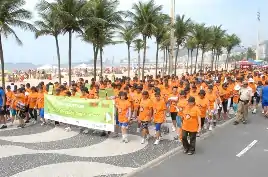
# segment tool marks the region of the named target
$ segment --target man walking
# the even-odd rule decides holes
[[[236,118],[235,122],[234,120],[234,125],[238,125],[241,120],[243,123],[243,124],[247,124],[248,116],[248,111],[249,105],[251,102],[251,101],[253,94],[252,89],[248,86],[248,82],[247,81],[243,81],[242,86],[239,91],[239,97],[238,108]]]

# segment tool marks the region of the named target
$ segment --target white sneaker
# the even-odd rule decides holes
[[[124,141],[124,143],[128,143],[129,142],[127,138],[125,138]]]
[[[213,126],[211,124],[209,127],[209,131],[212,131],[213,130]]]
[[[41,125],[42,126],[46,125],[46,122],[42,122]]]
[[[71,128],[70,127],[66,127],[65,129],[67,132],[71,131]]]
[[[158,138],[154,143],[154,145],[158,145],[160,141]]]
[[[172,132],[175,132],[176,130],[176,128],[174,127],[172,127]]]
[[[145,139],[144,137],[141,142],[141,144],[144,144],[146,140]]]
[[[87,130],[86,128],[83,132],[83,134],[88,134],[89,132],[88,128]]]
[[[137,133],[140,133],[141,129],[139,128],[137,128]]]
[[[264,110],[263,109],[262,114],[264,114]]]
[[[255,109],[253,109],[252,114],[256,114],[257,110]]]
[[[34,120],[33,119],[32,124],[36,124],[37,122],[38,121]]]

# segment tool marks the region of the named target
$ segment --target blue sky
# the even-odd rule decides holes
[[[268,7],[268,0],[176,0],[176,14],[184,14],[188,17],[197,22],[203,22],[209,25],[221,25],[230,33],[236,33],[242,40],[242,45],[247,46],[256,45],[257,37],[257,12],[259,9],[261,14],[260,35],[261,40],[268,39],[268,19],[264,18],[268,16],[268,11],[264,8]],[[50,36],[45,36],[38,39],[34,39],[34,34],[30,32],[25,32],[15,28],[17,34],[23,42],[23,46],[18,46],[11,35],[8,39],[4,39],[3,43],[5,62],[31,62],[35,64],[57,64],[55,43],[54,38]],[[86,62],[93,58],[93,53],[91,45],[83,42],[74,35],[73,40],[73,62]],[[111,59],[114,57],[116,61],[127,57],[127,47],[123,44],[105,47],[104,52],[104,59]],[[62,63],[68,63],[68,38],[66,34],[65,36],[60,36],[60,48]],[[34,20],[39,19],[35,11],[35,5],[39,0],[26,0],[27,2],[25,8],[32,11],[34,15]],[[119,9],[122,10],[130,9],[133,3],[139,0],[120,0],[120,4]],[[163,5],[163,13],[169,13],[170,4],[170,0],[155,0],[157,4]],[[153,59],[155,55],[155,50],[154,37],[149,43],[148,58]],[[136,58],[137,54],[132,50],[132,56]]]

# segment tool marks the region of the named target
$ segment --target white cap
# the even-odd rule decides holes
[[[248,82],[253,83],[254,83],[254,79],[250,78],[249,77]]]
[[[237,90],[235,91],[240,90],[241,86],[240,88],[240,85],[236,85],[234,88],[234,90]]]

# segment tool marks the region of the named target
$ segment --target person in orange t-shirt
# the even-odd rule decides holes
[[[188,104],[183,111],[183,115],[182,132],[182,142],[184,149],[184,153],[188,153],[188,155],[193,155],[195,152],[196,136],[199,131],[200,133],[201,127],[201,119],[200,115],[201,115],[199,108],[195,105],[195,98],[193,97],[189,97],[188,102]],[[188,135],[190,138],[190,144],[188,141]]]
[[[127,95],[127,93],[122,91],[119,94],[119,98],[116,103],[116,106],[118,114],[118,118],[119,126],[121,127],[122,137],[122,142],[127,143],[128,143],[127,132],[128,127],[131,116],[131,104],[128,100]]]
[[[25,126],[24,118],[26,117],[25,115],[26,105],[25,100],[25,96],[23,92],[23,89],[21,88],[17,90],[17,94],[15,94],[15,98],[16,96],[15,100],[17,101],[15,101],[17,112],[18,110],[19,123],[18,127],[22,128],[26,127]]]
[[[208,85],[207,94],[206,92],[206,97],[208,100],[208,105],[209,103],[208,110],[208,115],[209,121],[208,123],[209,131],[212,131],[214,125],[215,128],[216,124],[216,123],[217,105],[216,107],[217,103],[217,97],[214,92],[213,89],[213,85]]]
[[[206,118],[206,114],[208,109],[209,109],[209,102],[207,98],[204,96],[206,96],[206,92],[204,90],[200,90],[199,92],[199,96],[196,99],[196,106],[199,108],[201,120],[201,129],[205,128],[204,127],[205,122]],[[199,137],[199,134],[198,135]]]
[[[182,140],[182,126],[183,112],[184,108],[188,105],[188,102],[186,98],[186,94],[184,90],[183,89],[180,93],[179,100],[176,108],[178,113],[177,116],[176,120],[177,124],[177,132],[178,138],[181,142]]]
[[[238,105],[240,94],[239,96],[239,91],[241,87],[239,86],[241,85],[237,85],[234,87],[233,96],[233,109],[235,114],[235,116],[238,110]]]
[[[41,125],[45,125],[46,123],[45,119],[44,118],[44,92],[42,87],[39,87],[38,90],[36,105],[35,107],[39,110],[40,117],[42,120],[43,121]]]
[[[160,133],[161,125],[161,124],[165,122],[165,117],[166,105],[165,101],[161,98],[161,96],[160,92],[156,92],[155,95],[155,101],[153,105],[153,117],[155,125],[156,135],[156,140],[154,144],[156,145],[159,144],[160,140],[161,132]]]
[[[138,121],[141,123],[142,132],[142,136],[143,138],[141,143],[144,144],[146,140],[147,140],[149,135],[149,131],[148,126],[149,126],[149,122],[151,122],[151,120],[153,112],[153,104],[151,100],[149,98],[149,93],[147,91],[143,91],[142,96],[143,98],[141,99],[139,113]]]
[[[170,114],[172,121],[173,125],[172,130],[173,132],[176,131],[177,124],[176,120],[177,114],[176,106],[178,102],[178,95],[179,97],[177,90],[178,89],[177,86],[174,86],[172,89],[172,93],[170,94],[168,99],[169,107]]]
[[[33,122],[34,123],[36,123],[37,119],[37,111],[36,107],[37,99],[38,95],[36,87],[31,87],[31,92],[29,93],[28,100],[29,109],[29,113],[32,119],[34,119]]]
[[[10,107],[12,98],[14,94],[11,90],[11,86],[8,85],[6,89],[6,94],[5,92],[6,98],[6,108],[5,113],[7,117],[8,120],[10,117]],[[12,117],[11,120],[12,124],[14,121],[14,120]]]

